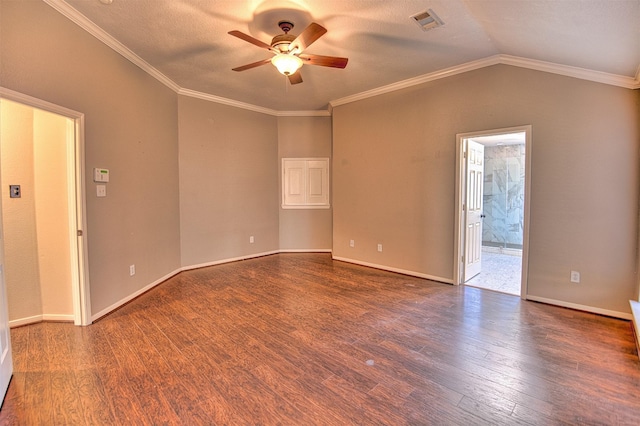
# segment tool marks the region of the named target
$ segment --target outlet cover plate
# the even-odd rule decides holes
[[[21,189],[20,185],[10,185],[10,198],[21,198]]]

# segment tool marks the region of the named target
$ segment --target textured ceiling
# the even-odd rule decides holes
[[[640,60],[640,0],[261,0],[115,0],[108,6],[97,0],[65,0],[71,6],[181,88],[279,111],[326,110],[329,102],[401,81],[497,55],[508,55],[612,74],[636,79]],[[349,57],[349,62],[345,70],[306,65],[301,70],[304,83],[292,86],[269,64],[242,72],[233,72],[231,68],[271,57],[269,52],[227,34],[230,30],[239,30],[267,43],[280,32],[277,21],[290,18],[296,26],[290,33],[299,34],[310,22],[317,22],[329,31],[307,49],[305,53]],[[408,17],[431,8],[445,22],[442,27],[424,32]],[[64,0],[49,0],[60,4]]]

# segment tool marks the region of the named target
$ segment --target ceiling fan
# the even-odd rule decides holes
[[[274,37],[269,45],[247,34],[235,30],[227,33],[269,51],[275,56],[239,67],[233,68],[233,71],[243,71],[263,65],[271,62],[283,75],[287,76],[291,84],[303,83],[299,70],[304,64],[338,68],[345,68],[349,58],[303,54],[305,49],[327,32],[325,28],[316,23],[312,23],[298,36],[288,33],[295,25],[289,21],[280,21],[278,25],[284,33]]]

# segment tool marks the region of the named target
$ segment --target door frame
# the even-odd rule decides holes
[[[465,182],[466,167],[464,160],[464,140],[476,137],[524,132],[525,136],[525,175],[523,240],[521,286],[521,291],[520,295],[522,299],[527,299],[527,288],[529,245],[530,207],[531,179],[532,125],[523,125],[513,127],[462,133],[456,135],[456,161],[455,184],[455,208],[454,249],[454,258],[453,285],[462,285],[461,279],[464,265],[462,257],[465,252],[464,239],[464,233],[463,200],[466,193]]]
[[[73,141],[67,139],[67,154],[68,164],[73,166],[68,167],[67,176],[69,194],[74,194],[69,199],[70,249],[72,284],[72,291],[74,318],[74,324],[84,326],[91,324],[91,313],[89,285],[89,264],[88,259],[86,210],[84,142],[84,114],[46,101],[5,88],[0,87],[0,98],[5,99],[72,119],[74,136]],[[69,149],[71,145],[74,149]]]

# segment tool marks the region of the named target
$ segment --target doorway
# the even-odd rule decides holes
[[[37,314],[28,316],[18,315],[9,325],[16,326],[44,320],[73,320],[75,325],[90,325],[87,256],[85,238],[84,167],[83,152],[84,116],[80,113],[0,87],[0,99],[2,110],[3,135],[17,133],[19,138],[27,140],[15,163],[15,168],[22,168],[28,162],[31,171],[18,176],[23,181],[17,201],[11,198],[5,189],[22,182],[2,182],[3,196],[2,205],[3,211],[18,209],[18,215],[28,212],[29,217],[24,221],[13,211],[14,225],[26,226],[25,222],[30,222],[30,238],[13,239],[21,246],[30,241],[28,247],[11,247],[17,253],[28,253],[26,257],[5,255],[4,266],[7,272],[18,262],[24,262],[27,257],[31,259],[32,263],[16,265],[15,271],[29,269],[42,300],[30,311]],[[13,232],[5,216],[4,235]],[[10,275],[5,275],[5,286],[11,291]],[[47,170],[54,161],[58,164],[55,173]],[[3,157],[3,166],[12,162],[11,156]],[[3,245],[11,244],[11,239],[2,237]],[[51,214],[52,206],[56,206],[57,219]],[[9,145],[10,138],[5,138],[3,148]],[[57,134],[57,140],[52,143],[51,134]],[[10,294],[8,304],[12,303]]]
[[[468,285],[516,295],[526,299],[526,288],[528,249],[531,126],[520,126],[511,128],[476,132],[457,135],[456,214],[456,260],[453,283]]]

